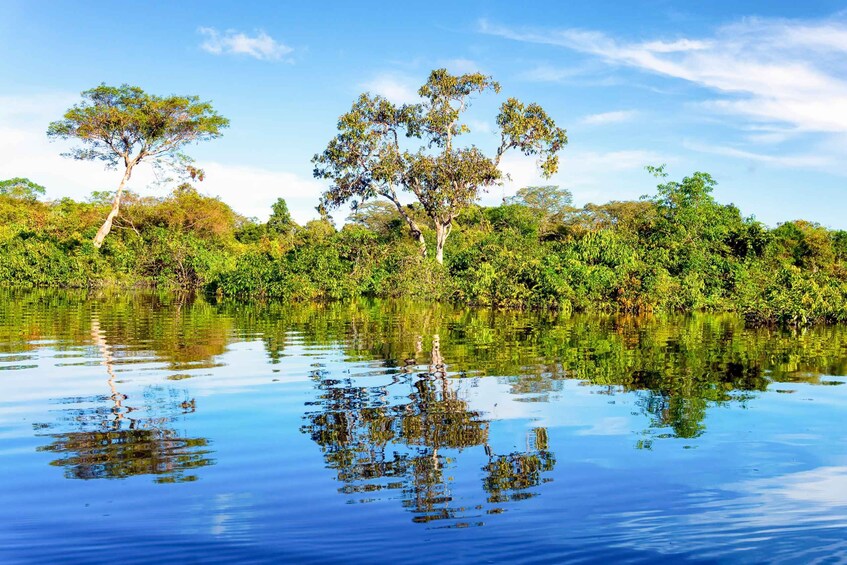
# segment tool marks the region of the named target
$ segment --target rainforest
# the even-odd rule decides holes
[[[716,202],[710,193],[715,181],[706,173],[694,173],[679,182],[661,182],[655,194],[640,200],[571,207],[568,191],[553,186],[527,187],[497,207],[468,206],[458,217],[442,264],[420,254],[417,243],[408,237],[405,222],[393,206],[377,201],[361,204],[339,228],[325,218],[299,225],[291,219],[284,201],[279,199],[266,223],[243,217],[220,199],[206,196],[191,184],[182,184],[164,197],[129,195],[111,233],[99,251],[91,242],[110,207],[109,194],[94,194],[86,201],[38,199],[38,193],[6,190],[0,197],[0,280],[6,286],[82,288],[111,287],[146,287],[187,290],[248,299],[341,300],[356,297],[402,297],[498,307],[634,313],[704,311],[737,312],[752,322],[798,324],[847,321],[847,233],[800,220],[770,227],[742,215],[734,205]],[[432,242],[436,234],[418,205],[407,205],[408,214],[418,219],[425,238]]]

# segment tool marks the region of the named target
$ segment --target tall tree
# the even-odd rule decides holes
[[[398,106],[378,95],[362,94],[349,111],[339,119],[337,136],[331,140],[324,151],[314,157],[314,177],[331,181],[332,185],[322,196],[321,207],[334,208],[352,200],[354,209],[360,203],[376,197],[386,198],[397,208],[426,256],[427,247],[421,228],[401,201],[398,191],[411,193],[419,202],[436,230],[436,259],[443,264],[443,248],[458,213],[477,199],[481,192],[504,178],[499,166],[504,153],[513,149],[528,155],[539,155],[542,174],[547,178],[558,170],[557,152],[568,142],[565,130],[558,127],[539,105],[522,103],[511,97],[501,105],[497,120],[501,140],[493,156],[487,156],[476,146],[462,147],[456,145],[456,138],[471,130],[460,120],[473,95],[489,91],[500,92],[500,86],[491,77],[478,73],[455,76],[442,69],[433,71],[418,93],[422,99],[420,103]],[[416,149],[404,140],[421,140]]]
[[[127,85],[115,87],[102,84],[81,94],[83,101],[68,110],[63,119],[50,124],[47,133],[50,138],[73,139],[83,143],[63,155],[81,160],[102,160],[110,168],[124,167],[124,173],[114,197],[111,210],[94,239],[94,245],[99,248],[110,230],[114,219],[119,213],[123,192],[135,166],[142,162],[150,162],[155,168],[176,170],[183,167],[193,176],[198,170],[188,166],[190,159],[180,152],[188,143],[215,138],[229,125],[229,121],[215,112],[209,102],[201,102],[197,96],[174,96],[162,97],[145,93],[141,88]]]
[[[268,232],[274,235],[279,235],[289,233],[293,226],[293,221],[289,212],[286,201],[282,198],[278,198],[276,202],[272,206],[272,213],[266,224]]]

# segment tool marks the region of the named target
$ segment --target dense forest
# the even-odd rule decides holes
[[[7,285],[81,287],[116,285],[193,289],[218,295],[303,300],[399,296],[510,308],[540,308],[629,312],[713,310],[742,313],[750,322],[799,324],[847,321],[847,234],[804,221],[785,222],[772,230],[711,196],[716,182],[708,173],[696,172],[680,181],[670,181],[664,167],[646,167],[659,181],[656,193],[640,200],[573,207],[571,193],[557,186],[526,186],[496,207],[479,206],[480,194],[505,182],[500,159],[509,152],[534,158],[544,179],[558,172],[558,154],[568,143],[567,135],[539,105],[507,97],[496,116],[498,144],[492,153],[457,141],[471,130],[461,117],[475,95],[499,95],[500,84],[479,72],[455,76],[437,68],[418,91],[420,103],[397,105],[381,96],[363,93],[338,120],[336,134],[313,159],[315,177],[326,183],[326,191],[315,201],[322,218],[300,226],[292,220],[284,200],[278,199],[267,222],[241,217],[228,205],[197,190],[205,175],[182,150],[189,145],[218,138],[230,122],[197,96],[155,96],[133,86],[99,86],[82,93],[82,101],[48,126],[47,136],[76,143],[65,155],[76,159],[101,161],[124,174],[115,191],[94,193],[85,203],[67,199],[45,201],[45,188],[23,177],[0,181],[0,282]],[[133,170],[142,163],[176,174],[175,189],[166,197],[144,196],[127,191]],[[327,212],[349,205],[352,213],[338,230]]]
[[[497,207],[468,206],[456,217],[443,265],[419,252],[419,242],[409,237],[406,221],[392,204],[374,200],[356,207],[339,230],[327,217],[300,226],[291,219],[284,201],[278,200],[267,223],[241,217],[221,200],[203,195],[194,185],[183,183],[163,198],[127,193],[110,235],[99,249],[91,242],[111,206],[111,193],[94,193],[88,201],[44,200],[42,187],[21,178],[0,183],[0,279],[7,286],[52,286],[56,287],[141,286],[202,290],[213,295],[304,300],[334,300],[360,296],[409,297],[511,308],[544,308],[630,312],[709,310],[739,312],[754,322],[809,323],[823,321],[847,321],[847,234],[804,221],[785,222],[772,230],[752,218],[744,218],[735,206],[718,203],[710,194],[716,182],[706,173],[695,173],[678,182],[661,181],[655,194],[642,200],[573,207],[568,191],[552,186],[526,187]],[[425,241],[434,242],[436,231],[419,204],[405,205],[405,210],[421,228]]]

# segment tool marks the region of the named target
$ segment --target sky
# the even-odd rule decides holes
[[[484,1],[410,3],[390,2],[147,2],[136,5],[107,2],[0,0],[0,178],[27,177],[47,187],[47,198],[86,198],[92,191],[115,189],[121,175],[98,164],[61,158],[64,146],[45,137],[47,125],[80,99],[79,92],[100,84],[133,84],[155,94],[196,94],[232,121],[222,138],[190,147],[187,151],[208,174],[198,190],[221,198],[241,214],[265,220],[275,199],[285,197],[295,219],[302,222],[317,216],[315,206],[327,183],[313,179],[311,158],[335,135],[337,120],[363,91],[380,94],[398,103],[415,102],[417,90],[432,69],[444,67],[455,73],[484,72],[502,84],[502,93],[479,96],[467,113],[468,142],[491,152],[497,143],[495,115],[505,96],[540,104],[569,133],[559,172],[550,180],[541,179],[534,158],[509,155],[502,166],[511,179],[482,196],[482,204],[496,204],[522,186],[553,183],[572,191],[576,205],[637,198],[654,193],[656,181],[643,167],[665,163],[673,180],[703,170],[718,180],[715,197],[772,226],[800,218],[847,230],[847,5],[842,1],[588,1],[528,3]],[[129,187],[140,193],[163,196],[169,192],[148,170],[135,173]],[[340,223],[348,214],[342,208],[332,215]]]

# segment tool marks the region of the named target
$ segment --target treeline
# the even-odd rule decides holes
[[[358,206],[339,230],[326,218],[299,225],[292,220],[283,199],[275,203],[270,219],[263,223],[237,215],[227,204],[185,183],[163,198],[126,195],[111,234],[98,251],[91,242],[111,205],[108,194],[96,193],[86,202],[41,199],[42,187],[20,178],[0,184],[0,283],[11,286],[83,288],[110,285],[197,289],[217,295],[303,300],[344,299],[358,296],[407,297],[511,308],[544,308],[633,312],[706,310],[736,312],[757,323],[847,322],[847,234],[804,221],[787,222],[771,230],[753,218],[744,218],[736,207],[716,202],[711,193],[716,182],[706,173],[696,173],[678,182],[662,182],[654,196],[640,200],[573,207],[569,193],[556,187],[528,187],[496,207],[469,206],[456,217],[443,265],[420,254],[419,242],[409,237],[407,222],[393,205],[374,200]],[[435,241],[435,228],[417,203],[403,210],[419,225],[427,242]]]

